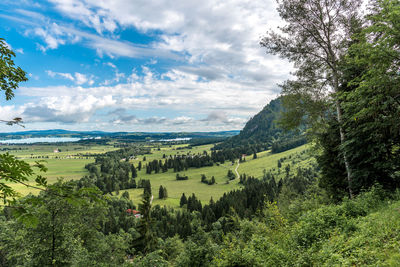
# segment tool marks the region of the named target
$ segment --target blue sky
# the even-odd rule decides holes
[[[64,0],[35,1],[25,0],[3,0],[0,4],[0,35],[16,53],[15,62],[29,74],[29,81],[21,84],[14,99],[10,101],[0,100],[0,119],[9,119],[20,115],[25,121],[26,130],[59,128],[73,130],[136,131],[211,131],[241,129],[247,120],[280,93],[277,84],[289,78],[290,64],[266,53],[259,43],[260,38],[270,29],[274,29],[280,23],[275,8],[275,0],[231,0],[217,1],[213,0],[193,1]],[[15,127],[0,125],[1,132],[20,131]]]

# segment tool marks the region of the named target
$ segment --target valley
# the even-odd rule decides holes
[[[244,174],[261,179],[267,171],[274,174],[277,179],[281,179],[285,174],[285,166],[289,165],[293,169],[300,167],[309,167],[314,161],[308,151],[305,145],[283,152],[274,154],[269,151],[264,151],[257,153],[257,158],[253,160],[253,155],[244,156],[244,160],[238,166],[238,160],[221,163],[217,163],[210,167],[191,168],[175,173],[171,168],[166,172],[147,174],[144,167],[137,173],[136,182],[142,179],[148,179],[151,183],[151,187],[154,197],[154,205],[158,204],[162,206],[179,207],[180,198],[183,193],[188,196],[194,193],[203,204],[207,204],[211,198],[218,199],[225,193],[242,187],[238,178],[230,181],[227,175],[229,170],[239,174]],[[43,176],[47,177],[49,183],[54,183],[59,178],[66,180],[78,180],[89,173],[85,166],[95,161],[95,156],[119,149],[111,145],[81,145],[73,143],[65,143],[54,145],[15,145],[7,147],[9,153],[31,164],[38,160],[43,160],[48,170]],[[127,161],[137,168],[139,161],[144,166],[149,162],[156,160],[163,161],[167,158],[182,155],[192,155],[203,154],[204,152],[211,153],[211,149],[214,145],[191,146],[187,144],[171,145],[151,142],[134,145],[150,148],[150,153],[136,156]],[[143,195],[143,188],[119,190],[118,195],[127,191],[135,204],[140,203]],[[38,193],[38,190],[18,184],[12,184],[13,188],[23,195],[30,193]],[[168,191],[168,197],[164,199],[158,199],[158,188],[163,185]],[[201,182],[202,173],[208,178],[215,177],[216,184],[210,185]],[[176,173],[187,175],[190,179],[183,181],[176,181]],[[282,167],[278,168],[277,161],[284,158]],[[34,185],[34,180],[28,183]],[[116,195],[115,190],[111,194]],[[146,160],[142,161],[145,156]]]

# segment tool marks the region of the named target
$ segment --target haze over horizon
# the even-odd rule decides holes
[[[29,74],[29,82],[21,83],[14,99],[10,101],[0,100],[1,119],[11,119],[20,115],[25,121],[25,129],[0,124],[0,132],[12,132],[26,130],[59,129],[86,131],[93,130],[143,132],[211,131],[237,130],[242,128],[247,120],[278,95],[280,90],[276,84],[288,78],[291,67],[287,62],[265,53],[265,49],[260,47],[259,40],[267,31],[281,23],[273,0],[257,1],[202,1],[201,6],[197,3],[184,1],[174,2],[137,1],[128,3],[124,1],[62,0],[37,1],[19,0],[0,2],[1,36],[16,53],[15,63]]]

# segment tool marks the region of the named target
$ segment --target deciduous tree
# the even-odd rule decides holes
[[[310,118],[309,122],[315,126],[314,131],[323,125],[323,118],[328,109],[328,103],[333,102],[335,106],[337,119],[339,123],[340,138],[342,145],[346,140],[345,132],[343,128],[342,107],[339,99],[334,96],[340,91],[341,69],[341,62],[346,53],[353,34],[360,24],[359,8],[362,2],[361,0],[278,0],[279,5],[278,10],[281,18],[286,22],[285,26],[279,28],[281,33],[271,32],[261,40],[261,45],[266,48],[268,53],[277,54],[293,63],[296,69],[294,73],[297,79],[286,81],[282,86],[283,94],[288,96],[285,101],[291,103],[285,106],[288,110],[285,117],[288,125],[298,125],[305,118]],[[352,198],[352,172],[347,153],[343,151],[343,157],[346,168],[349,194]]]

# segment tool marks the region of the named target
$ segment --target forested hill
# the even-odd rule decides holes
[[[243,129],[239,134],[230,138],[216,147],[217,149],[230,148],[235,148],[241,146],[245,146],[259,144],[264,144],[267,146],[276,146],[277,150],[281,151],[285,150],[282,145],[290,143],[291,148],[305,143],[305,139],[302,135],[302,131],[294,131],[288,132],[279,127],[277,122],[283,109],[282,102],[282,97],[278,97],[277,99],[272,100],[258,113],[248,121]],[[296,142],[296,145],[291,143]]]

